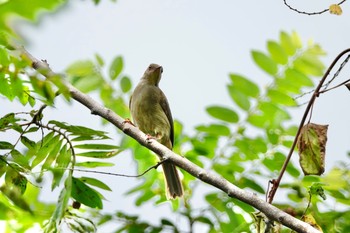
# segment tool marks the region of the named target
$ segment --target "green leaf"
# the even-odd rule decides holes
[[[123,92],[126,93],[131,89],[132,85],[130,78],[126,76],[123,76],[120,81],[120,85]]]
[[[230,74],[230,78],[232,82],[234,87],[244,94],[251,97],[257,97],[259,94],[259,87],[253,82],[247,79],[247,78],[237,74]]]
[[[264,114],[263,113],[266,122],[270,124],[268,125],[273,128],[277,127],[281,127],[280,126],[282,122],[290,119],[290,116],[287,111],[273,103],[269,102],[261,102],[259,108]]]
[[[8,22],[7,24],[8,15],[15,16],[19,16],[28,20],[33,20],[37,18],[39,12],[41,13],[48,10],[53,11],[55,8],[64,3],[62,0],[40,1],[42,0],[33,0],[30,2],[25,2],[18,0],[5,1],[7,0],[1,2],[5,6],[1,6],[0,11],[0,25],[1,31],[5,31],[13,35],[13,30],[9,29]]]
[[[267,125],[268,121],[267,123],[266,118],[264,115],[258,114],[250,114],[248,117],[247,122],[248,122],[254,126],[260,128],[265,128],[268,124]]]
[[[191,142],[193,146],[193,150],[199,155],[203,155],[207,157],[208,158],[212,158],[214,155],[215,150],[217,147],[217,143],[219,139],[217,136],[207,135],[201,137],[200,138],[192,139]]]
[[[71,155],[71,151],[68,147],[67,149],[67,144],[64,144],[64,145],[61,149],[58,156],[57,157],[55,167],[56,169],[53,170],[53,174],[54,176],[52,184],[52,190],[59,185],[66,168],[67,168],[69,163],[70,163],[72,154]]]
[[[234,111],[228,108],[220,106],[210,106],[206,108],[207,113],[213,117],[226,122],[233,123],[238,122],[239,118],[237,113]]]
[[[10,125],[16,122],[17,120],[14,113],[8,113],[8,114],[1,118],[0,121],[0,128],[1,130],[6,128]]]
[[[72,177],[72,189],[71,196],[77,201],[83,204],[92,208],[95,208],[102,209],[103,206],[102,201],[98,193],[93,189],[80,180],[76,178]]]
[[[313,82],[312,81],[308,76],[301,72],[297,70],[290,68],[285,71],[285,78],[291,82],[295,85],[300,89],[305,86],[310,87],[314,86]]]
[[[66,69],[66,73],[74,77],[81,77],[88,76],[95,73],[95,66],[93,62],[89,60],[81,60],[83,61],[78,61],[72,64]]]
[[[112,151],[92,151],[75,154],[78,156],[88,157],[97,158],[109,158],[113,157],[121,152],[119,151],[121,150],[116,150]]]
[[[281,104],[285,106],[296,106],[296,103],[294,99],[288,95],[279,91],[271,89],[269,89],[267,93],[267,96],[270,98],[271,102],[278,104]]]
[[[0,48],[0,64],[4,67],[6,67],[10,65],[10,58],[8,54],[6,49],[1,47]]]
[[[84,61],[79,61],[74,63],[67,68],[66,71],[68,75],[69,73],[68,79],[75,87],[83,92],[87,93],[98,89],[104,81],[97,66],[91,61],[89,60],[82,60]]]
[[[294,44],[290,35],[285,32],[282,31],[280,34],[280,41],[281,45],[287,54],[290,55],[290,56],[295,54],[297,48]]]
[[[175,224],[168,220],[163,218],[162,220],[161,218],[161,223],[162,225],[171,226],[177,226]]]
[[[10,143],[5,141],[0,141],[0,150],[4,150],[13,149],[14,146]]]
[[[72,126],[67,123],[63,122],[55,121],[56,120],[52,120],[47,124],[53,124],[62,129],[64,129],[70,132],[71,134],[72,135],[85,136],[87,137],[83,140],[92,140],[103,139],[107,139],[110,137],[106,136],[107,133],[103,131],[99,131],[82,126]]]
[[[83,149],[90,149],[99,150],[103,150],[118,149],[119,147],[119,146],[107,144],[92,144],[88,143],[90,144],[82,144],[73,146],[76,148]]]
[[[14,161],[15,162],[19,165],[21,166],[29,169],[30,167],[28,162],[28,158],[22,155],[18,150],[15,149],[11,151],[11,155]]]
[[[50,168],[52,164],[55,160],[58,155],[62,145],[63,141],[64,140],[59,140],[54,147],[49,153],[44,162],[42,166],[42,170]]]
[[[328,190],[337,190],[335,191],[341,190],[348,189],[349,185],[349,178],[348,180],[349,175],[349,171],[347,170],[344,171],[339,168],[336,167],[327,172],[326,176],[322,177],[322,183],[328,184],[324,188]],[[315,182],[319,182],[319,180],[315,180],[317,181],[312,181]],[[316,179],[314,175],[310,177],[314,177],[314,179]]]
[[[237,182],[239,183],[239,187],[246,188],[251,188],[253,190],[258,192],[262,194],[265,193],[265,189],[264,189],[258,184],[252,180],[245,177],[243,177]]]
[[[288,56],[283,47],[276,42],[274,41],[269,41],[268,40],[267,47],[272,59],[277,63],[282,64],[286,64],[288,61]]]
[[[103,162],[91,161],[88,161],[84,162],[76,163],[75,166],[85,167],[89,168],[102,167],[109,167],[114,166],[114,163]]]
[[[200,216],[196,218],[195,219],[196,222],[200,222],[206,224],[210,226],[210,228],[214,228],[214,224],[211,220],[210,218],[204,216]]]
[[[286,158],[286,157],[283,153],[277,152],[275,152],[272,156],[266,157],[263,161],[263,163],[265,166],[267,168],[272,172],[280,171],[284,162]]]
[[[212,206],[218,210],[222,212],[226,210],[225,209],[222,204],[223,204],[222,201],[219,200],[221,199],[220,196],[217,194],[219,193],[210,193],[205,196],[206,203],[207,202]]]
[[[303,47],[302,41],[299,35],[294,31],[293,30],[291,37],[291,39],[294,45],[297,49],[299,49]]]
[[[35,97],[34,99],[32,96],[29,96],[28,101],[31,107],[34,107],[36,103]]]
[[[254,212],[255,209],[250,205],[237,199],[233,198],[232,199],[231,201],[235,204],[233,205],[235,205],[239,206],[241,209],[248,213],[253,212]]]
[[[6,166],[8,166],[6,162],[5,161],[7,160],[1,159],[0,160],[0,177],[2,177],[2,175],[6,172],[8,167]]]
[[[266,141],[262,138],[258,137],[253,139],[246,137],[242,137],[244,138],[238,139],[234,142],[234,144],[240,151],[240,153],[245,154],[246,158],[251,160],[259,158],[258,157],[259,153],[266,153],[267,149]]]
[[[277,78],[276,81],[276,89],[282,92],[287,93],[295,94],[299,94],[302,92],[302,88],[299,85],[299,84],[293,81],[291,81],[285,78]]]
[[[64,96],[67,101],[71,101],[70,100],[71,95],[69,90],[66,84],[65,85],[66,79],[63,75],[57,74],[53,74],[55,75],[50,76],[50,82],[52,82],[58,89],[59,90],[55,93],[59,93]]]
[[[20,101],[23,98],[24,88],[22,80],[16,75],[11,73],[10,72],[9,78],[10,76],[10,87],[12,90],[12,94],[18,98]]]
[[[324,191],[322,183],[315,183],[310,187],[309,191],[310,189],[310,194],[313,195],[318,195],[324,200],[326,200],[327,199],[325,193],[324,195]]]
[[[323,74],[324,66],[322,62],[316,56],[311,54],[312,53],[304,53],[294,61],[294,68],[302,73],[306,74],[307,75],[322,76]]]
[[[149,191],[145,192],[143,192],[143,194],[136,199],[135,204],[137,206],[142,206],[140,205],[147,201],[155,197],[154,193]]]
[[[72,187],[72,177],[70,176],[66,178],[64,187],[61,191],[56,205],[56,208],[49,221],[45,227],[45,231],[48,232],[55,232],[56,229],[57,231],[57,225],[60,223],[66,212],[67,207],[69,199],[71,195]]]
[[[228,85],[228,90],[230,95],[232,99],[238,106],[244,110],[248,110],[250,107],[250,102],[248,96],[241,92],[240,89],[237,88],[233,85]]]
[[[28,94],[29,93],[30,93],[29,87],[27,86],[23,85],[23,89],[22,93],[18,96],[19,100],[20,101],[22,105],[26,105],[27,104],[30,97]]]
[[[101,181],[94,178],[86,177],[82,177],[80,178],[79,179],[79,180],[87,184],[92,185],[96,187],[98,187],[105,190],[112,191],[106,184]]]
[[[0,74],[0,84],[1,82],[0,89],[0,94],[5,95],[3,96],[7,97],[11,102],[15,97],[12,92],[8,78],[5,78],[5,74],[1,73]]]
[[[10,169],[6,172],[5,179],[6,186],[12,189],[15,189],[19,191],[21,195],[23,195],[26,189],[27,184],[27,180],[26,177],[25,177],[18,172],[13,169]]]
[[[300,172],[299,169],[298,169],[293,165],[290,163],[289,163],[286,169],[286,170],[292,177],[297,178],[300,176]]]
[[[1,193],[5,195],[6,197],[12,201],[14,205],[18,207],[27,212],[32,213],[32,211],[29,205],[26,201],[22,196],[19,189],[14,189],[7,186],[1,186],[0,189]]]
[[[109,70],[109,74],[111,79],[114,80],[119,76],[123,68],[123,58],[120,56],[118,56],[113,59],[115,60],[113,60]]]
[[[52,105],[53,103],[53,101],[56,96],[56,94],[54,90],[53,89],[51,82],[47,80],[40,80],[38,77],[34,76],[30,76],[30,83],[31,83],[35,93],[39,94],[40,95],[46,99],[44,100],[48,103],[46,104]]]
[[[104,81],[100,74],[95,73],[90,75],[77,78],[75,80],[73,84],[74,84],[74,86],[82,92],[87,93],[94,91],[100,88],[101,85]]]
[[[230,131],[229,127],[226,126],[221,124],[212,124],[208,125],[200,125],[196,127],[196,130],[199,131],[207,133],[212,135],[223,136],[228,136],[230,135]]]
[[[280,135],[281,134],[279,130],[266,129],[266,135],[268,139],[271,144],[275,145],[279,143]]]
[[[98,63],[101,67],[103,67],[105,63],[103,59],[100,55],[96,53],[95,56],[95,58]]]
[[[269,74],[274,75],[276,74],[278,70],[277,65],[272,59],[263,53],[259,51],[253,50],[252,52],[252,56],[254,61],[258,66]]]
[[[53,137],[54,133],[55,132],[52,132],[47,135],[46,135],[42,141],[42,142],[38,142],[39,145],[37,147],[38,149],[35,157],[31,165],[33,168],[43,161],[48,155],[55,147],[59,142],[60,140],[60,135],[57,135]]]

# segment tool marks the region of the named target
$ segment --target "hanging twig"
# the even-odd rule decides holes
[[[316,98],[319,96],[321,87],[322,87],[329,74],[341,57],[350,52],[350,47],[339,54],[334,60],[329,67],[316,88],[307,106],[299,126],[298,130],[291,147],[288,155],[282,167],[278,177],[277,179],[271,181],[273,185],[272,186],[270,191],[268,195],[268,203],[272,203],[273,200],[282,178],[290,160],[293,153],[299,136],[301,131],[301,129],[304,125],[307,117],[310,114],[315,102]]]

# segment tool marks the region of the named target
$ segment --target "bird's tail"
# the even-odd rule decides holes
[[[167,162],[163,162],[162,165],[165,178],[166,182],[166,186],[167,198],[170,199],[174,199],[177,197],[182,197],[183,195],[183,188],[179,174],[175,166],[171,163]]]

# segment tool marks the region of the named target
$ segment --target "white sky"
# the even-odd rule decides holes
[[[293,12],[283,5],[283,1],[264,1],[252,0],[240,1],[224,0],[220,1],[198,0],[187,1],[183,0],[118,0],[116,4],[105,0],[98,7],[87,1],[73,1],[58,13],[44,16],[39,25],[26,24],[17,27],[19,31],[27,40],[27,49],[36,57],[47,60],[54,71],[61,72],[75,60],[93,58],[95,53],[100,54],[108,64],[117,55],[123,55],[125,63],[124,73],[130,76],[135,85],[150,62],[162,65],[164,69],[161,87],[168,97],[174,117],[184,123],[188,132],[196,124],[209,122],[210,118],[205,114],[204,107],[213,104],[232,106],[232,102],[227,93],[225,85],[229,82],[228,73],[233,72],[240,73],[263,85],[269,82],[268,77],[253,64],[250,54],[251,48],[266,51],[265,46],[268,39],[278,40],[279,32],[283,30],[289,33],[293,30],[297,31],[304,41],[311,38],[318,42],[328,54],[323,60],[327,66],[339,52],[349,47],[350,37],[349,27],[350,11],[349,4],[344,4],[342,17],[328,14],[313,16],[301,15]],[[349,148],[349,112],[347,105],[350,93],[343,88],[322,97],[314,111],[314,123],[329,124],[329,138],[327,148],[327,163],[345,158],[345,153]],[[148,205],[140,209],[132,207],[132,198],[125,199],[122,195],[127,189],[134,186],[134,180],[103,176],[115,191],[106,195],[110,202],[105,204],[107,211],[126,209],[132,213],[143,212],[143,218],[154,221],[153,212],[169,213],[165,204],[161,209]],[[76,104],[67,107],[64,103],[59,103],[56,109],[46,113],[58,120],[62,120],[75,124],[83,124],[100,128],[100,119],[89,115],[89,111]],[[334,1],[290,1],[299,9],[307,11],[317,11],[328,7]],[[118,158],[117,172],[134,173],[129,168],[133,165],[131,157]],[[18,105],[11,104],[6,110],[18,111]],[[295,114],[295,122],[299,122],[302,112]],[[344,71],[341,80],[349,78]],[[5,110],[0,110],[1,115],[5,114]],[[343,105],[342,99],[347,99]]]

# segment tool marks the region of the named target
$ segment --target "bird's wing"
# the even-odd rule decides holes
[[[132,96],[131,94],[129,101],[129,110],[131,110]]]
[[[162,97],[161,99],[160,97],[160,104],[165,114],[166,115],[170,125],[170,139],[173,147],[174,143],[174,131],[173,120],[171,112],[169,105],[169,104],[166,97],[162,91],[160,89],[160,93]]]

